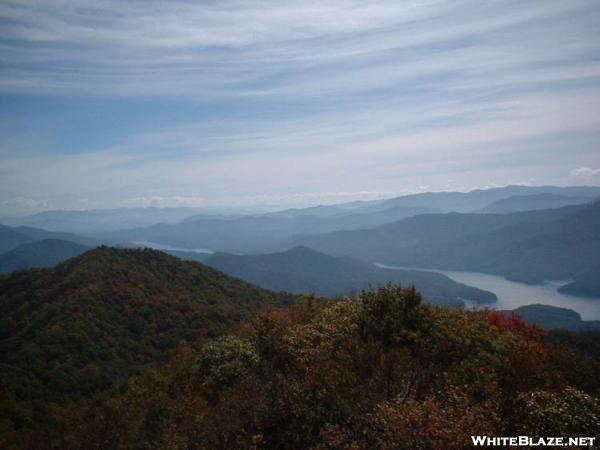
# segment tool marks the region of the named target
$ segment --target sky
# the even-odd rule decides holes
[[[118,207],[173,206],[255,208],[289,207],[381,198],[423,191],[465,190],[512,184],[600,185],[600,4],[597,0],[491,1],[217,0],[191,1],[57,0],[1,0],[0,5],[0,216],[22,215],[50,209],[84,209]]]

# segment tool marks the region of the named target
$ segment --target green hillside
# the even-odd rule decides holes
[[[87,396],[111,386],[115,381],[139,372],[149,364],[167,360],[180,342],[216,337],[248,317],[250,313],[268,305],[280,305],[291,301],[291,295],[272,293],[225,275],[213,269],[151,250],[128,250],[100,247],[52,268],[21,271],[0,278],[0,376],[5,394],[0,404],[1,415],[20,427],[43,421],[54,404],[61,405],[67,400]]]

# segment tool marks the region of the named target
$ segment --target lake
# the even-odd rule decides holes
[[[600,298],[586,298],[558,293],[557,288],[564,284],[559,282],[550,282],[540,285],[531,285],[507,280],[500,276],[471,272],[432,270],[424,270],[444,274],[454,281],[496,293],[498,300],[495,304],[483,305],[497,309],[513,309],[523,305],[536,304],[543,304],[572,309],[580,314],[584,320],[600,320]],[[476,307],[481,306],[470,302],[465,302],[467,307]],[[406,269],[406,268],[378,265],[392,269]],[[423,270],[412,268],[410,270]]]
[[[137,241],[133,241],[132,243],[137,246],[146,247],[158,250],[183,251],[187,252],[202,253],[206,253],[210,254],[215,253],[209,249],[197,248],[186,248],[176,247],[164,244],[160,244],[149,241],[143,240],[139,240]]]

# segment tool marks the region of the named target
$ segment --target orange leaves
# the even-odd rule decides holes
[[[410,400],[405,402],[397,401],[383,403],[377,407],[374,416],[374,423],[372,440],[377,441],[377,447],[383,450],[410,449],[440,449],[448,450],[453,449],[460,450],[471,447],[470,436],[476,434],[486,434],[493,435],[500,430],[500,421],[497,409],[489,402],[478,404],[463,396],[456,397],[451,400],[429,396],[422,401]]]
[[[248,449],[355,449],[462,449],[471,447],[470,435],[509,435],[523,423],[529,435],[560,435],[561,423],[570,424],[568,430],[578,430],[593,420],[598,401],[583,392],[593,393],[600,388],[598,379],[581,370],[587,362],[566,351],[559,352],[546,344],[539,329],[527,326],[520,318],[493,311],[468,312],[423,305],[416,291],[387,287],[361,295],[358,299],[332,302],[306,298],[295,307],[283,309],[266,307],[237,329],[234,336],[213,341],[206,336],[203,347],[184,346],[174,361],[125,388],[108,394],[100,408],[92,404],[86,417],[94,417],[97,411],[103,411],[102,417],[89,425],[65,427],[66,432],[85,430],[69,442],[101,442],[111,435],[130,446],[148,442],[147,448]],[[129,313],[153,320],[159,316],[166,335],[184,319],[200,324],[229,319],[235,310],[233,303],[215,304],[208,302],[190,310],[175,302],[158,306],[153,302],[140,305]],[[213,284],[209,283],[211,299],[219,295]],[[177,306],[167,317],[162,311]],[[88,366],[86,373],[93,375],[96,368]],[[579,391],[569,391],[571,384]]]
[[[507,313],[500,311],[486,309],[469,312],[474,316],[490,323],[500,330],[502,331],[514,333],[528,338],[535,339],[543,337],[545,333],[541,328],[531,325],[527,325],[523,319],[518,315],[514,313]]]

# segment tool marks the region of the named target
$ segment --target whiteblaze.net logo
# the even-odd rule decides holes
[[[472,441],[474,446],[495,446],[544,447],[590,447],[594,445],[596,437],[543,437],[535,438],[527,436],[498,437],[484,436],[471,436]]]

